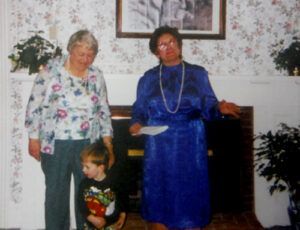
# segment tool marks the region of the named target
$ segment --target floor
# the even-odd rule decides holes
[[[203,229],[205,230],[262,230],[264,229],[257,220],[255,216],[252,212],[243,212],[245,213],[231,214],[215,214],[213,217],[212,221],[208,226]],[[125,226],[122,230],[144,230],[145,228],[145,223],[137,213],[130,213],[129,212],[127,221]]]

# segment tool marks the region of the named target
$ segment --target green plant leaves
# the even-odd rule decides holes
[[[255,140],[260,142],[257,148],[255,148],[255,166],[256,170],[260,176],[265,177],[266,181],[271,181],[272,183],[269,190],[272,195],[276,191],[280,192],[287,190],[293,195],[300,191],[300,172],[299,168],[300,160],[300,124],[297,129],[297,127],[291,127],[281,122],[279,129],[275,132],[269,131],[265,133],[261,133],[255,137]]]
[[[14,46],[14,52],[7,57],[14,63],[10,72],[14,72],[20,69],[25,68],[29,68],[29,75],[35,73],[39,72],[40,67],[47,64],[48,60],[57,56],[62,56],[62,49],[58,46],[56,47],[50,42],[39,35],[35,33],[35,35],[26,40],[21,41]]]
[[[275,68],[278,70],[288,70],[290,74],[294,69],[296,67],[300,68],[300,41],[295,37],[294,36],[294,41],[290,44],[288,48],[283,48],[283,44],[284,42],[285,41],[281,40],[277,43],[273,45],[273,51],[272,51],[270,56],[274,58],[274,62],[276,66]]]

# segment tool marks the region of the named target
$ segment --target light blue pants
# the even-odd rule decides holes
[[[84,220],[77,207],[77,193],[80,181],[84,177],[82,170],[80,159],[80,154],[83,148],[91,142],[88,140],[55,140],[55,150],[53,155],[41,153],[41,164],[45,177],[46,192],[45,195],[45,218],[46,230],[70,230],[70,184],[72,173],[74,177],[75,211],[77,229],[83,229]]]

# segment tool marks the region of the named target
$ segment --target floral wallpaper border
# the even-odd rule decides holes
[[[11,198],[14,203],[18,203],[22,201],[21,197],[22,189],[22,182],[21,184],[22,176],[22,171],[23,155],[21,147],[22,145],[23,135],[22,133],[24,125],[22,121],[24,120],[22,110],[23,112],[22,103],[23,101],[21,93],[22,91],[22,81],[12,80],[11,83],[11,106],[13,126],[11,132],[11,137],[12,142],[11,151],[13,153],[10,161],[11,175],[10,182]]]
[[[202,65],[207,68],[211,75],[231,76],[236,75],[286,75],[275,70],[275,66],[271,57],[272,45],[281,39],[285,39],[286,45],[290,43],[293,36],[300,36],[300,0],[247,0],[243,1],[235,0],[227,0],[226,25],[226,40],[184,40],[183,56],[188,61]],[[148,50],[148,39],[132,39],[116,38],[116,1],[106,0],[67,0],[63,1],[57,0],[10,0],[11,13],[10,31],[11,39],[11,47],[19,40],[32,35],[32,31],[43,30],[45,37],[66,48],[67,38],[78,29],[86,28],[92,31],[100,42],[100,51],[95,62],[106,73],[124,73],[131,74],[143,72],[157,63],[156,59]],[[139,0],[136,4],[142,4],[147,0]],[[155,0],[156,4],[162,0]]]

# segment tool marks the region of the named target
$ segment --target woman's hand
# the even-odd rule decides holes
[[[139,123],[134,123],[129,129],[130,134],[134,136],[137,135],[138,135],[138,132],[139,134],[141,127],[142,129],[142,125]]]
[[[40,140],[38,139],[33,139],[29,138],[28,150],[30,155],[36,159],[38,161],[40,161],[40,153],[41,147]]]
[[[93,215],[89,215],[87,218],[87,220],[91,223],[98,229],[100,229],[105,226],[106,222],[104,218],[102,217],[98,217]]]
[[[222,114],[226,115],[230,115],[236,118],[239,118],[240,117],[240,113],[241,113],[240,107],[235,104],[231,102],[226,102],[225,100],[221,100],[223,101],[219,102],[219,109]]]

